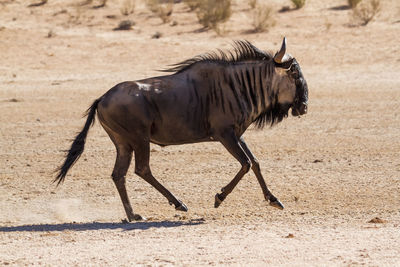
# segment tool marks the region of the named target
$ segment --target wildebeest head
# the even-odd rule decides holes
[[[275,69],[277,74],[274,80],[274,85],[277,95],[277,100],[280,107],[287,109],[292,108],[292,115],[297,116],[302,115],[307,113],[308,97],[308,88],[307,83],[301,71],[300,65],[298,63],[292,56],[286,53],[286,38],[284,38],[280,51],[276,53],[274,57]]]

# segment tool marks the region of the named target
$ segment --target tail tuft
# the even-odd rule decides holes
[[[89,129],[93,125],[95,121],[95,117],[98,104],[101,99],[97,99],[86,112],[84,116],[88,117],[84,126],[82,130],[76,137],[73,142],[64,162],[60,167],[56,169],[57,175],[53,182],[57,182],[57,186],[64,181],[68,171],[76,162],[80,157],[84,150],[85,142]]]

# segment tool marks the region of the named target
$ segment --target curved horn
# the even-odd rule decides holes
[[[274,56],[274,61],[277,63],[282,63],[282,60],[286,52],[286,37],[284,37],[283,40],[282,45],[279,52]]]

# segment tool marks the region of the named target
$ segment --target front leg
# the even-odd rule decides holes
[[[250,169],[251,164],[250,160],[240,145],[239,139],[236,136],[233,129],[228,129],[218,136],[218,139],[224,146],[240,163],[242,167],[230,183],[223,188],[220,194],[217,193],[215,197],[215,202],[214,207],[217,208],[222,202],[232,191],[241,179]]]
[[[267,201],[269,201],[270,205],[277,208],[282,209],[284,208],[283,204],[270,192],[261,173],[259,164],[257,160],[248,147],[243,138],[244,137],[240,137],[239,142],[241,147],[244,151],[251,161],[252,165],[252,169],[255,174],[263,192],[264,196]]]

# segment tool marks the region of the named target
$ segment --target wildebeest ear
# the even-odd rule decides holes
[[[294,59],[295,58],[292,58],[287,61],[279,63],[275,62],[273,63],[275,63],[275,67],[277,67],[282,68],[287,70],[290,69],[291,65],[292,66]]]
[[[286,52],[286,37],[284,37],[283,40],[281,47],[279,51],[279,52],[276,53],[274,57],[274,62],[277,63],[282,63],[282,60]]]

